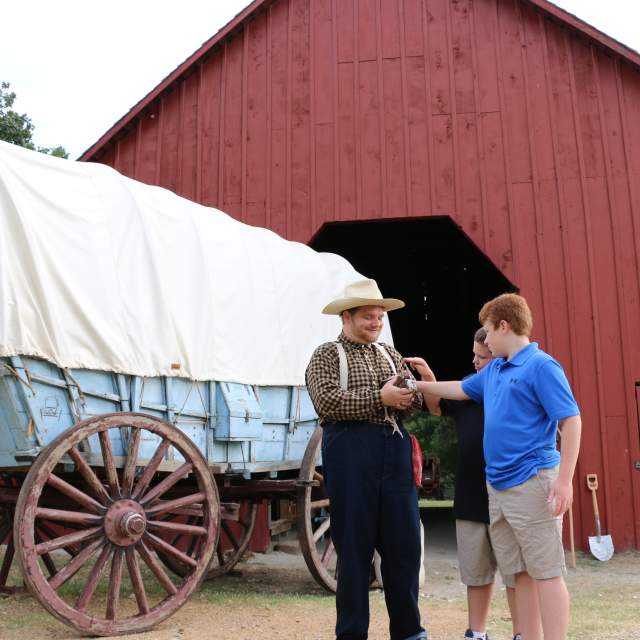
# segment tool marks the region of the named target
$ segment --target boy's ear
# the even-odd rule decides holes
[[[506,333],[510,328],[510,324],[505,320],[500,320],[499,325],[499,329],[504,333]]]

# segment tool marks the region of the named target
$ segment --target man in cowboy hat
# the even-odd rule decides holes
[[[412,391],[394,385],[394,373],[404,367],[401,356],[392,346],[376,343],[384,324],[385,312],[405,307],[402,300],[383,298],[374,280],[362,280],[347,286],[342,297],[327,305],[322,313],[341,315],[342,329],[337,341],[323,344],[316,349],[306,370],[306,384],[323,427],[322,456],[326,487],[331,505],[331,537],[338,554],[336,607],[337,611],[336,634],[338,640],[367,639],[369,622],[369,601],[368,590],[372,558],[377,548],[382,560],[381,570],[390,625],[390,640],[416,640],[427,637],[421,625],[418,604],[418,581],[421,552],[418,504],[411,466],[411,442],[402,425],[402,416],[421,407],[422,399]]]

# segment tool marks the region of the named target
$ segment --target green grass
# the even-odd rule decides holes
[[[421,499],[418,503],[420,508],[430,508],[445,509],[449,509],[453,507],[453,500],[437,500]]]

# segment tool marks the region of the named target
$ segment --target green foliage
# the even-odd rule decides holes
[[[17,94],[9,91],[10,83],[2,81],[0,84],[0,139],[10,143],[46,154],[62,158],[68,158],[69,154],[61,145],[54,148],[41,147],[37,147],[32,143],[33,132],[35,128],[30,118],[25,114],[20,114],[12,109]]]
[[[440,462],[440,479],[444,497],[453,497],[457,454],[457,435],[454,422],[451,418],[442,416],[433,416],[425,412],[419,412],[404,422],[405,426],[409,432],[415,435],[420,442],[424,455],[439,458]]]

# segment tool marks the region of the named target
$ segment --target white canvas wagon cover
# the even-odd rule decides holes
[[[339,320],[319,313],[328,300],[338,297],[346,284],[362,278],[347,261],[336,255],[319,253],[302,244],[288,241],[268,230],[243,224],[220,211],[191,202],[167,190],[128,179],[105,165],[62,160],[0,142],[0,356],[27,355],[43,357],[62,367],[98,369],[144,376],[164,375],[265,385],[304,385],[304,371],[312,350],[321,342],[334,339],[339,331]]]

